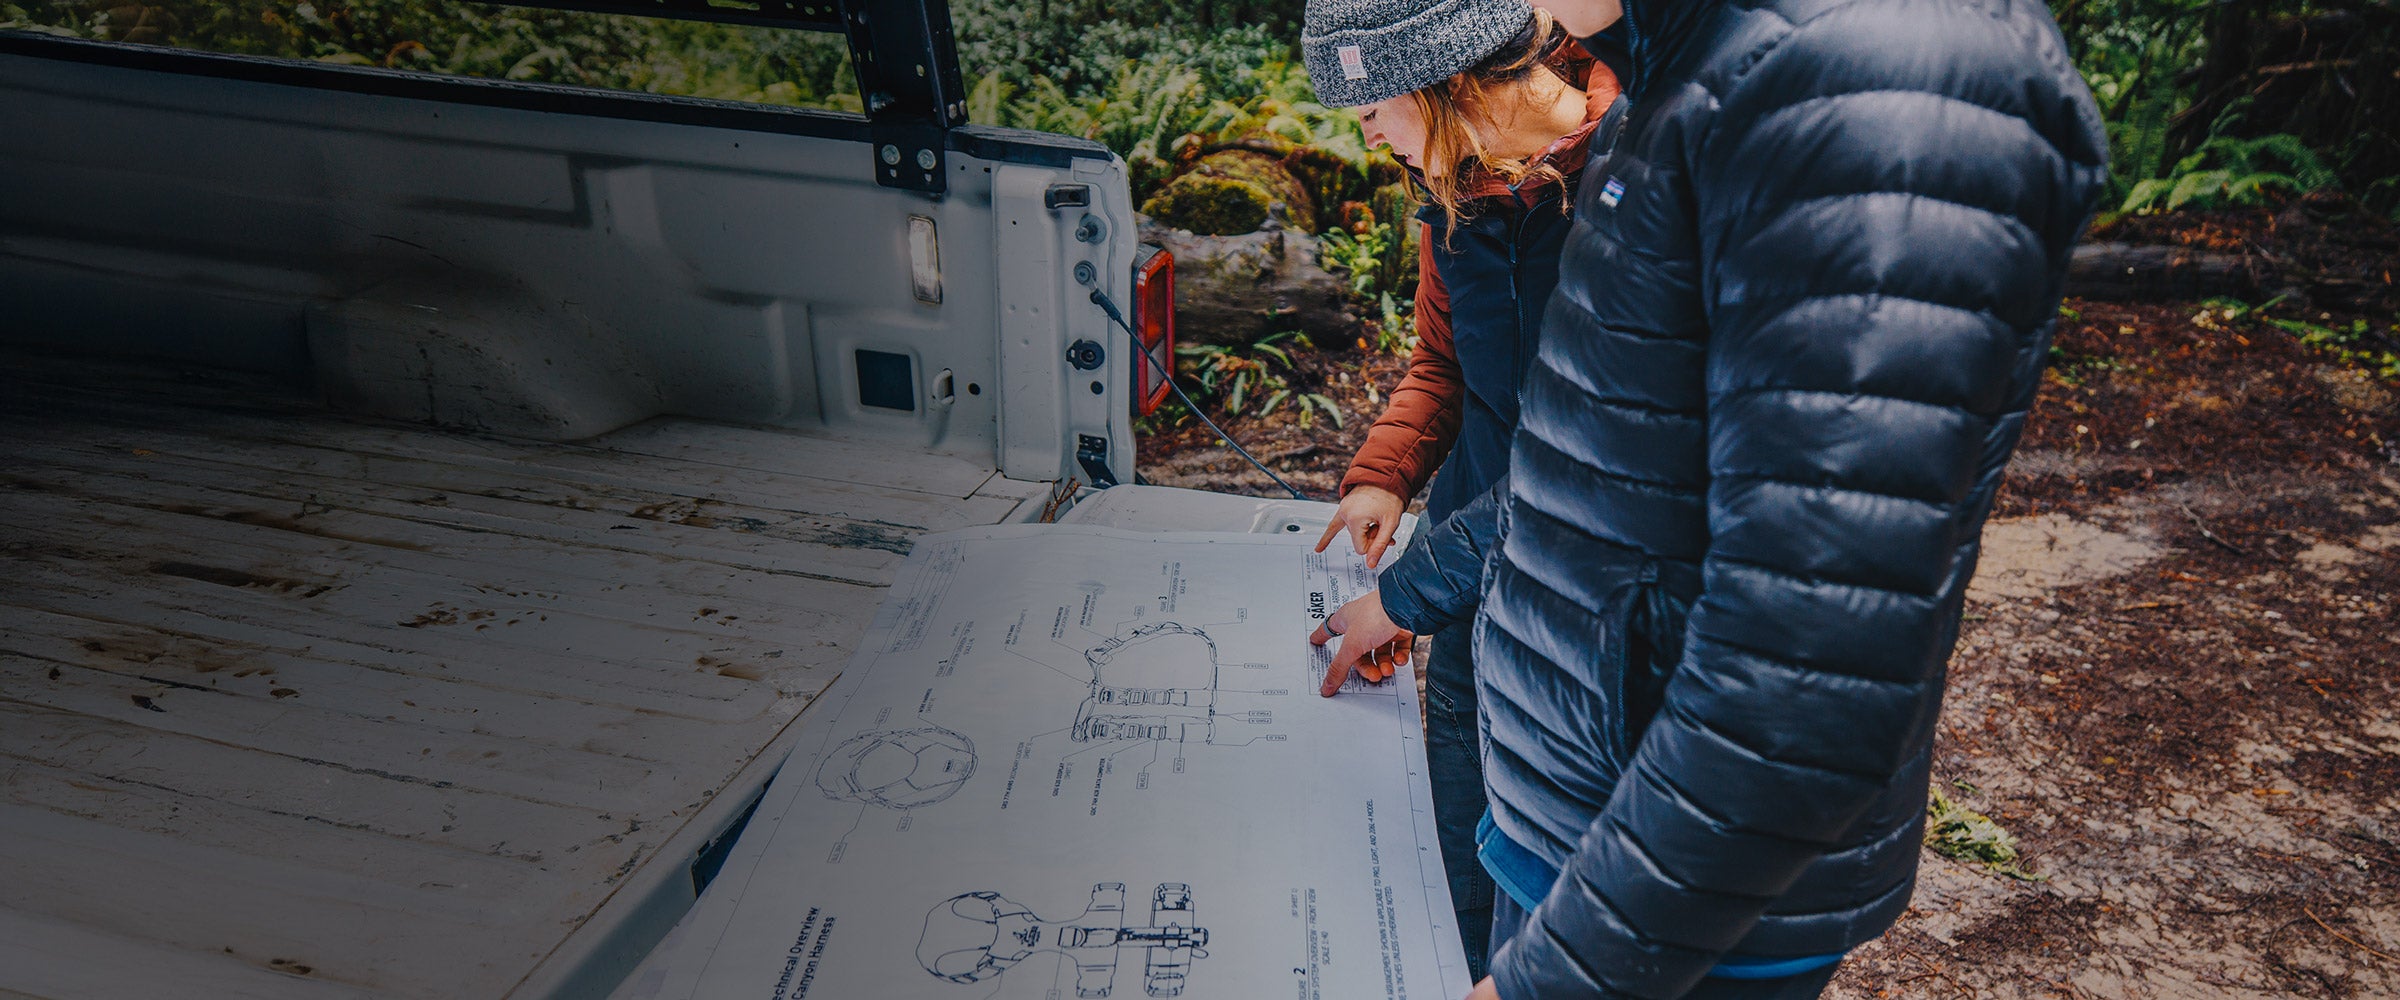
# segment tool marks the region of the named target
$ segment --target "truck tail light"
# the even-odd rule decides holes
[[[1135,407],[1139,415],[1150,415],[1166,399],[1175,365],[1174,268],[1170,251],[1144,243],[1137,250],[1133,279],[1134,327],[1143,351],[1157,361],[1155,365],[1137,356],[1132,358]]]

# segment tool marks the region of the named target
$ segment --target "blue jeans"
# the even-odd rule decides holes
[[[1713,976],[1704,978],[1683,996],[1683,1000],[1812,1000],[1820,996],[1839,967],[1839,962],[1832,962],[1814,970],[1777,979],[1732,979]],[[1526,922],[1529,914],[1510,897],[1503,893],[1495,901],[1488,948],[1495,954]]]
[[[1424,670],[1427,682],[1426,743],[1439,846],[1471,974],[1479,980],[1483,975],[1496,888],[1477,858],[1476,827],[1487,806],[1481,768],[1476,689],[1471,659],[1471,627],[1463,623],[1434,633]]]

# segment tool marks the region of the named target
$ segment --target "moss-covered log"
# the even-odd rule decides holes
[[[1233,147],[1208,154],[1143,205],[1143,212],[1168,224],[1202,235],[1232,235],[1256,231],[1267,219],[1273,205],[1281,204],[1287,224],[1307,232],[1316,232],[1316,204],[1305,185],[1278,158],[1255,150]]]
[[[1355,334],[1360,322],[1359,306],[1344,277],[1327,271],[1320,263],[1316,238],[1285,227],[1231,236],[1203,235],[1144,219],[1139,238],[1166,248],[1175,255],[1178,339],[1184,343],[1241,344],[1278,331],[1297,330],[1330,347]]]

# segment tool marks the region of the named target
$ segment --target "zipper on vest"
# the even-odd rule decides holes
[[[1525,370],[1523,352],[1526,325],[1520,259],[1520,244],[1528,211],[1513,212],[1507,244],[1512,306],[1515,320],[1511,348],[1512,376]],[[1516,389],[1520,405],[1522,400],[1522,384]]]
[[[1646,86],[1649,73],[1648,58],[1648,41],[1641,28],[1637,12],[1639,4],[1633,0],[1627,0],[1622,7],[1623,18],[1627,26],[1628,42],[1627,48],[1635,79],[1624,88],[1630,98],[1638,99]]]

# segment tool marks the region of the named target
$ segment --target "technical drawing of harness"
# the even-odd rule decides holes
[[[1070,731],[1075,742],[1138,740],[1205,743],[1213,736],[1218,667],[1216,643],[1204,632],[1172,621],[1143,626],[1120,638],[1115,638],[1084,653],[1094,678]]]
[[[991,980],[1038,952],[1057,952],[1076,965],[1076,997],[1089,1000],[1110,997],[1122,949],[1144,949],[1143,988],[1150,998],[1174,998],[1183,993],[1193,960],[1207,957],[1208,930],[1196,927],[1188,884],[1162,882],[1154,891],[1149,926],[1125,927],[1125,884],[1096,883],[1086,912],[1068,921],[1044,922],[1023,905],[989,891],[965,893],[936,905],[929,913],[917,954],[926,971],[949,982],[967,984]]]

